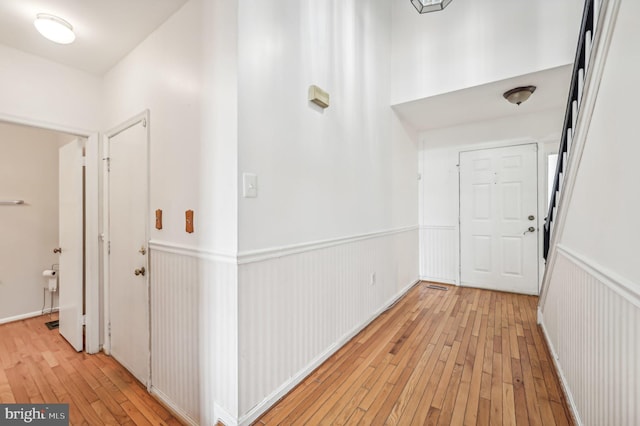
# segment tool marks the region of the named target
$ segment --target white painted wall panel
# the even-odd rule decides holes
[[[455,284],[459,283],[458,265],[459,251],[459,235],[457,226],[435,226],[425,225],[420,228],[420,245],[421,249],[420,264],[420,278],[424,280]]]
[[[390,74],[391,3],[386,0],[372,0],[364,2],[338,1],[331,2],[275,0],[270,2],[239,2],[238,37],[238,156],[239,172],[256,173],[258,181],[258,198],[239,198],[239,251],[258,250],[365,233],[417,224],[417,146],[414,134],[404,129],[389,104]],[[330,106],[323,110],[307,100],[308,87],[314,83],[330,93]]]
[[[150,255],[151,297],[151,329],[152,391],[173,409],[193,424],[214,424],[217,417],[226,418],[234,414],[237,404],[237,366],[236,335],[237,301],[234,297],[237,273],[235,263],[211,259],[210,255],[194,249],[190,249],[166,243],[152,242]]]
[[[239,265],[239,293],[240,413],[243,421],[249,421],[288,391],[355,333],[368,323],[388,304],[403,293],[417,279],[418,263],[417,255],[418,231],[414,228],[383,235]],[[371,285],[371,276],[375,272],[375,284]]]
[[[640,425],[640,408],[637,403],[640,396],[640,368],[638,362],[640,358],[640,294],[629,291],[629,283],[622,278],[617,277],[593,260],[584,258],[566,249],[559,248],[553,274],[542,310],[542,323],[572,403],[583,425]]]

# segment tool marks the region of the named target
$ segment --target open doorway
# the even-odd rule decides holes
[[[96,182],[97,166],[85,166],[85,155],[97,156],[97,136],[79,135],[58,130],[0,121],[0,200],[8,203],[0,207],[0,304],[0,323],[10,322],[70,308],[74,309],[74,327],[79,328],[80,341],[71,345],[78,350],[84,349],[84,321],[92,332],[87,335],[87,351],[93,353],[99,351],[99,311],[90,309],[96,304],[91,301],[98,296],[99,288],[89,288],[98,284],[99,274],[95,271],[95,251],[100,250],[97,243],[85,244],[85,229],[97,236],[98,221],[96,201],[98,186]],[[61,223],[65,219],[78,235],[75,249],[70,250],[67,244],[61,244]],[[61,153],[73,145],[78,155],[73,165],[62,162]],[[78,260],[71,270],[63,265],[61,250],[65,255],[72,255]],[[64,300],[72,292],[71,277],[75,277],[76,306],[71,306]],[[77,177],[73,188],[61,180],[69,172]],[[74,206],[75,214],[65,211],[63,204]],[[62,188],[71,197],[61,201]],[[44,274],[46,270],[55,271],[55,279]],[[85,176],[87,181],[91,190],[85,192]],[[86,285],[90,276],[91,286]]]
[[[78,137],[70,134],[0,121],[0,200],[3,204],[0,208],[0,291],[0,323],[13,321],[59,310],[59,277],[44,276],[46,270],[59,272],[59,257],[53,250],[58,248],[59,220],[59,149]]]

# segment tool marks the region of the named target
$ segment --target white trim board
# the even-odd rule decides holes
[[[359,241],[418,230],[418,225],[403,227],[349,236],[311,242],[302,243],[264,249],[246,251],[238,253],[238,264],[244,264],[258,262],[316,250]]]
[[[211,250],[194,246],[185,245],[166,241],[156,240],[149,240],[149,248],[152,250],[168,253],[192,257],[194,257],[205,260],[210,260],[225,263],[236,264],[236,256],[230,253]]]
[[[53,131],[86,138],[97,132],[95,131],[64,126],[54,123],[32,119],[25,117],[16,116],[4,113],[0,113],[0,122],[22,125],[42,129]]]
[[[288,256],[349,243],[358,242],[363,240],[398,234],[418,230],[418,225],[403,227],[337,238],[270,248],[240,252],[237,256],[231,253],[175,243],[167,241],[152,240],[148,243],[151,249],[175,254],[189,256],[226,263],[238,264],[239,265],[257,262]]]
[[[59,311],[59,307],[54,307],[52,311],[50,308],[45,308],[44,311],[41,310],[9,317],[4,318],[0,319],[0,324],[5,324],[32,318],[45,315],[51,313]]]
[[[186,414],[183,410],[178,407],[162,392],[152,385],[149,390],[149,393],[159,400],[173,415],[177,417],[183,422],[188,425],[197,426],[198,422],[194,420]]]
[[[632,281],[617,274],[611,270],[601,265],[597,262],[586,257],[559,243],[556,248],[559,253],[590,275],[592,276],[629,302],[640,309],[640,289]]]

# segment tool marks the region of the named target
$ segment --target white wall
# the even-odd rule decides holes
[[[239,82],[239,171],[258,174],[258,197],[239,199],[240,252],[336,238],[416,224],[416,196],[416,146],[399,124],[389,106],[391,37],[390,4],[384,1],[358,2],[277,1],[240,3]],[[331,106],[324,110],[307,101],[308,86],[316,84],[331,94]]]
[[[556,218],[554,236],[557,244],[552,248],[544,296],[541,303],[540,319],[571,402],[580,424],[640,424],[638,400],[640,393],[640,369],[637,362],[640,357],[640,271],[637,266],[640,235],[636,222],[640,212],[640,170],[638,166],[640,147],[637,142],[637,98],[640,94],[636,81],[640,71],[640,29],[636,23],[640,12],[640,2],[608,1],[609,12],[620,5],[609,50],[597,50],[601,56],[591,60],[592,65],[604,59],[605,63],[592,116],[586,115],[588,108],[579,113],[586,118],[583,126],[577,127],[577,134],[586,135],[582,157],[572,156],[560,206],[567,209],[565,224]],[[590,90],[583,97],[583,104],[594,96],[596,84],[590,83]],[[572,171],[578,170],[571,192]],[[581,146],[581,138],[575,137],[574,146]],[[607,38],[599,47],[607,45]]]
[[[0,322],[41,313],[43,306],[43,289],[46,282],[42,275],[42,271],[51,267],[58,262],[58,255],[51,251],[58,246],[58,148],[71,140],[70,136],[43,130],[3,123],[0,123],[0,200],[9,200],[20,199],[25,201],[25,205],[9,206],[0,206]],[[46,309],[50,309],[50,293],[46,292]],[[57,308],[57,293],[54,297],[54,308]]]
[[[1,45],[0,46],[0,119],[29,123],[85,135],[100,130],[102,107],[101,96],[102,78],[77,70]]]
[[[235,67],[235,18],[226,19],[227,8],[234,14],[232,3],[192,0],[187,4],[105,75],[105,113],[104,128],[111,128],[146,109],[150,110],[151,145],[150,149],[151,181],[151,210],[163,209],[164,230],[151,229],[151,239],[164,241],[226,253],[234,253],[236,248],[236,153],[237,137]],[[195,233],[185,233],[184,212],[189,209],[195,212]]]
[[[640,270],[636,265],[640,235],[640,229],[634,225],[640,212],[640,193],[638,186],[640,175],[637,160],[640,156],[640,146],[637,142],[637,129],[634,124],[637,120],[637,104],[635,95],[640,94],[640,90],[633,84],[640,70],[640,55],[635,47],[640,40],[640,31],[634,28],[628,13],[639,11],[639,7],[623,4],[619,14],[618,21],[596,105],[590,125],[589,132],[580,164],[573,193],[560,243],[579,252],[604,267],[616,272],[634,284],[634,291],[640,293]]]
[[[459,187],[458,164],[459,152],[468,150],[489,148],[513,144],[534,142],[539,144],[538,159],[539,188],[546,188],[546,153],[557,149],[564,112],[559,109],[545,111],[433,130],[420,134],[421,150],[419,154],[421,179],[420,184],[420,276],[424,279],[455,284],[459,283]],[[545,190],[539,192],[538,210],[539,228],[542,223],[540,219],[546,215]]]
[[[277,0],[270,2],[239,3],[239,185],[245,172],[258,175],[258,198],[239,198],[239,333],[239,420],[246,424],[282,396],[417,279],[417,139],[410,129],[405,128],[390,107],[391,5],[387,0],[318,2]],[[330,93],[331,105],[323,110],[307,101],[308,87],[314,83]]]
[[[476,1],[472,0],[455,0],[442,12],[419,15],[407,0],[393,0],[392,79],[391,103],[396,104],[560,66],[571,62],[574,55],[583,4],[582,0],[557,1],[553,0],[523,1],[503,0]]]
[[[237,418],[237,266],[234,261],[237,250],[237,27],[237,4],[229,0],[190,0],[179,10],[104,76],[104,128],[111,128],[146,109],[150,111],[150,216],[157,209],[163,209],[163,230],[156,230],[150,217],[151,233],[150,253],[151,279],[152,392],[184,417],[198,424],[214,424],[217,417]],[[195,233],[185,233],[184,211],[194,210]],[[186,364],[192,367],[183,374]]]

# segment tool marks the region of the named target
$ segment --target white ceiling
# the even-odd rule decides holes
[[[98,75],[105,73],[183,5],[188,0],[0,0],[0,43],[62,64]],[[59,45],[45,39],[36,31],[33,22],[37,13],[48,13],[58,16],[72,24],[77,37],[72,45]]]
[[[571,76],[572,64],[499,81],[396,105],[393,107],[403,120],[417,131],[424,131],[432,129],[448,127],[473,122],[531,113],[556,108],[565,108],[567,100]],[[514,87],[533,85],[538,88],[527,101],[518,106],[507,102],[501,94]]]

